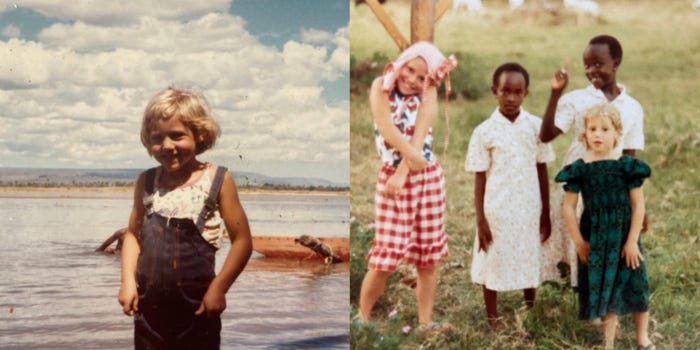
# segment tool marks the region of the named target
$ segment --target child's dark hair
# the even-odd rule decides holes
[[[600,35],[593,38],[589,41],[589,45],[600,44],[608,46],[610,54],[613,59],[622,59],[623,52],[621,45],[618,40],[614,37],[609,35]]]
[[[510,63],[505,63],[499,66],[495,71],[493,75],[493,86],[498,86],[500,77],[503,73],[508,72],[514,72],[522,74],[524,78],[527,89],[529,86],[529,75],[527,71],[524,67],[517,63],[509,62]]]

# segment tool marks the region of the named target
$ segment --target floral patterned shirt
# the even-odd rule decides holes
[[[190,219],[196,223],[211,189],[213,179],[217,168],[208,162],[200,177],[183,185],[173,189],[163,188],[160,184],[161,169],[159,168],[155,176],[154,193],[150,196],[144,197],[144,202],[149,214],[155,213],[167,218]],[[217,249],[220,248],[220,240],[223,234],[223,230],[222,219],[218,209],[213,211],[212,215],[206,220],[205,225],[201,234],[204,239]]]
[[[421,100],[419,95],[411,95],[405,96],[400,93],[398,89],[394,89],[389,96],[389,101],[391,116],[393,123],[409,142],[413,135],[420,105]],[[387,142],[379,132],[375,124],[374,134],[376,146],[379,154],[382,160],[386,165],[393,166],[398,166],[402,159],[400,152]],[[433,136],[431,128],[426,136],[423,148],[422,153],[426,160],[432,163],[436,160],[431,147]]]

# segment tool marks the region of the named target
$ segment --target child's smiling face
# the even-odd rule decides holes
[[[583,54],[583,62],[586,76],[595,88],[599,89],[616,83],[616,70],[620,63],[620,59],[613,59],[610,52],[608,45],[604,44],[592,44],[587,46]]]
[[[195,159],[197,148],[194,134],[191,129],[185,125],[176,117],[172,117],[167,119],[158,119],[152,122],[149,136],[150,146],[150,152],[166,171],[177,171],[185,169],[192,164]]]
[[[503,115],[513,121],[519,114],[521,105],[528,93],[525,77],[520,72],[514,71],[504,71],[498,79],[498,86],[492,86],[492,92],[496,98],[499,104],[499,110]]]
[[[398,77],[396,81],[396,85],[400,93],[404,95],[412,95],[419,94],[422,92],[425,81],[427,79],[428,69],[427,64],[424,59],[420,57],[417,57],[410,60],[400,69]]]

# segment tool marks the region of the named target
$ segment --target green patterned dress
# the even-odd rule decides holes
[[[582,193],[584,208],[580,223],[580,229],[584,240],[590,243],[589,265],[578,263],[579,318],[583,320],[604,317],[609,311],[621,315],[632,312],[643,312],[649,309],[649,290],[645,261],[635,270],[630,269],[620,255],[627,238],[630,225],[631,209],[629,190],[641,186],[645,178],[649,177],[651,173],[649,166],[642,161],[623,154],[618,160],[605,160],[586,163],[580,159],[566,166],[556,175],[555,182],[564,182],[564,189],[569,192]],[[643,255],[641,236],[638,245]]]

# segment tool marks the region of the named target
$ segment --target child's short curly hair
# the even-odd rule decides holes
[[[141,141],[151,155],[151,147],[150,136],[153,122],[159,120],[167,120],[174,117],[178,119],[193,132],[196,142],[196,154],[200,154],[213,147],[220,132],[220,126],[213,118],[205,97],[188,90],[177,88],[171,86],[163,90],[154,96],[149,102],[144,112],[141,131]]]
[[[585,143],[588,149],[588,144],[585,137],[586,128],[588,121],[594,118],[608,118],[619,135],[622,135],[623,127],[619,110],[609,103],[603,103],[594,106],[585,111],[583,115],[584,128],[579,136],[579,140]],[[618,139],[616,139],[614,143],[613,147],[617,147]]]

